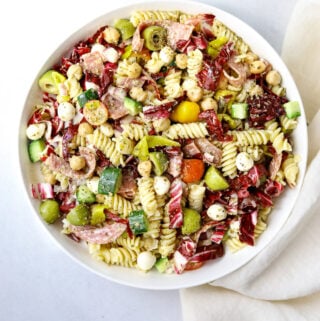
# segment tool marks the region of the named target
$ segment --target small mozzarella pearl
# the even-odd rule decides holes
[[[32,124],[27,127],[26,133],[27,137],[31,140],[37,140],[41,138],[44,134],[46,126],[42,123],[37,123],[39,124]]]
[[[220,204],[214,204],[210,206],[207,211],[207,215],[213,220],[218,221],[225,219],[227,216],[227,212],[224,207]]]
[[[59,104],[58,109],[58,115],[61,120],[65,121],[69,121],[73,119],[76,113],[75,107],[70,103],[68,102],[63,102]]]
[[[154,189],[157,195],[161,196],[167,194],[170,188],[170,182],[168,178],[164,176],[155,176],[154,179]]]
[[[150,252],[148,251],[144,251],[146,252],[141,252],[138,256],[137,260],[137,264],[140,269],[144,271],[147,271],[151,269],[154,265],[156,261],[156,257]]]
[[[242,152],[238,154],[236,158],[236,167],[237,167],[239,171],[243,171],[244,172],[249,170],[254,166],[254,162],[250,155],[249,154],[245,152]]]

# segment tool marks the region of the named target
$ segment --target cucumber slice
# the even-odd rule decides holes
[[[231,105],[231,117],[237,119],[247,119],[248,117],[248,104],[246,103],[235,103]]]
[[[88,101],[93,100],[97,100],[99,99],[99,95],[98,95],[97,91],[96,91],[92,88],[89,89],[83,92],[79,95],[78,94],[77,100],[80,106],[80,107],[84,107],[84,106]]]
[[[43,151],[45,150],[46,146],[46,145],[43,139],[38,139],[40,140],[35,140],[30,143],[28,147],[28,148],[29,157],[32,163],[37,162],[41,159]]]
[[[106,167],[103,171],[100,177],[98,185],[98,193],[101,194],[110,194],[108,193],[114,194],[118,191],[122,181],[122,173],[120,168]]]
[[[150,152],[149,155],[149,157],[154,166],[153,169],[156,175],[159,176],[160,176],[167,170],[169,162],[167,156],[162,152]]]
[[[214,166],[210,166],[205,175],[205,177],[204,179],[207,186],[210,190],[214,191],[218,191],[227,189],[229,186],[228,182],[225,179],[222,175]]]
[[[155,266],[155,267],[158,271],[158,272],[162,273],[166,272],[167,269],[169,265],[169,261],[167,257],[163,257],[165,258],[161,258],[156,261]]]
[[[130,228],[135,236],[136,235],[137,235],[147,232],[148,228],[148,222],[146,218],[145,212],[142,210],[137,210],[131,212],[128,219]]]
[[[124,106],[128,111],[130,115],[134,116],[139,114],[142,110],[142,104],[128,97],[125,97],[124,100]]]
[[[79,203],[88,203],[90,204],[95,202],[96,200],[95,194],[92,192],[90,190],[87,186],[83,185],[80,185],[76,192],[76,197]]]
[[[299,102],[295,101],[291,101],[284,104],[283,103],[284,110],[285,108],[286,115],[289,119],[296,118],[300,116],[301,116],[301,111],[300,107]]]

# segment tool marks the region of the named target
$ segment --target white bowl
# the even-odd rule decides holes
[[[39,201],[30,198],[30,203],[35,216],[30,215],[30,219],[39,219],[48,233],[65,252],[86,268],[99,275],[110,280],[133,287],[148,289],[179,289],[199,285],[213,281],[234,271],[245,264],[260,252],[267,244],[273,240],[286,221],[294,205],[300,190],[306,166],[307,154],[307,131],[304,110],[299,120],[299,124],[293,135],[295,153],[301,155],[300,172],[298,183],[295,189],[287,189],[278,200],[270,218],[267,230],[263,233],[254,247],[247,247],[234,254],[228,252],[220,259],[209,261],[200,269],[186,272],[180,275],[174,274],[161,274],[155,271],[146,273],[133,269],[111,266],[96,261],[91,257],[86,248],[73,241],[60,232],[60,226],[45,224],[38,213]],[[220,20],[240,35],[258,55],[265,58],[279,71],[283,78],[283,84],[286,88],[288,97],[292,100],[298,101],[303,107],[301,99],[295,84],[287,68],[275,50],[269,45],[267,41],[248,25],[234,16],[217,8],[201,3],[175,0],[171,1],[150,2],[134,4],[109,12],[95,19],[67,38],[52,54],[37,74],[28,94],[20,121],[19,144],[19,154],[22,179],[26,192],[30,196],[30,184],[37,181],[38,168],[28,160],[27,141],[25,134],[27,120],[30,116],[33,104],[40,101],[41,94],[37,84],[38,77],[60,60],[61,56],[66,55],[66,48],[71,48],[79,41],[85,39],[96,31],[100,26],[113,23],[115,19],[128,16],[135,10],[179,10],[189,13],[213,13]]]

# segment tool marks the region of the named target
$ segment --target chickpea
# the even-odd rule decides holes
[[[108,27],[104,30],[103,34],[104,36],[104,40],[109,43],[113,44],[117,44],[120,38],[120,33],[116,28],[112,27]]]
[[[266,82],[272,86],[276,86],[280,84],[282,79],[280,74],[279,72],[275,70],[272,70],[268,72],[266,76]]]
[[[187,91],[187,95],[190,100],[190,101],[195,102],[197,102],[202,99],[203,95],[203,90],[199,87],[198,86],[193,88]]]
[[[78,134],[81,136],[85,136],[93,133],[93,128],[89,123],[85,122],[83,123],[81,123],[78,128]]]
[[[251,73],[254,74],[259,74],[265,71],[266,69],[266,65],[263,61],[259,60],[257,60],[250,63],[249,68]]]
[[[86,164],[85,158],[80,156],[73,156],[69,159],[69,163],[72,170],[80,170],[84,168]]]
[[[145,91],[140,87],[132,87],[129,94],[130,94],[131,98],[139,102],[144,102],[146,100],[148,95],[146,91]]]
[[[217,111],[218,107],[218,104],[216,100],[210,97],[206,97],[208,98],[203,99],[200,104],[201,108],[203,111],[212,109],[216,111]]]
[[[187,67],[188,58],[186,54],[177,54],[175,58],[175,62],[177,67],[181,69],[186,69]]]
[[[134,62],[134,63],[128,66],[128,71],[127,69],[128,77],[131,78],[137,78],[141,75],[142,69],[142,68],[138,63]]]
[[[254,53],[252,52],[248,52],[246,55],[244,61],[245,59],[245,62],[249,63],[249,64],[256,60],[258,60],[258,56]]]
[[[164,118],[160,119],[158,119],[153,121],[153,126],[155,130],[158,133],[167,130],[170,126],[171,122],[170,119]]]
[[[50,183],[48,184],[54,185],[56,182],[56,178],[54,174],[52,173],[47,173],[44,177],[45,182]]]
[[[151,161],[148,160],[146,161],[139,162],[139,163],[137,167],[139,174],[143,177],[149,177],[151,172],[152,166],[152,165]]]
[[[102,133],[103,134],[108,137],[112,137],[114,134],[114,130],[111,124],[109,123],[105,123],[100,126],[100,130]]]

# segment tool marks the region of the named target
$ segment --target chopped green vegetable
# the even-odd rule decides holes
[[[301,116],[301,111],[300,106],[298,101],[290,101],[284,104],[283,103],[284,110],[285,108],[286,115],[289,119],[296,118],[300,116]]]
[[[91,88],[87,90],[78,95],[77,100],[80,106],[80,107],[84,107],[84,106],[88,101],[93,100],[98,100],[99,98],[98,92]]]
[[[149,155],[149,157],[154,166],[153,169],[156,175],[159,176],[160,176],[167,170],[169,162],[167,156],[162,152],[150,152]]]
[[[38,139],[40,140],[35,140],[30,143],[28,147],[29,159],[30,157],[31,162],[38,162],[41,158],[44,151],[46,147],[45,141],[42,139]]]
[[[104,211],[106,208],[107,210],[107,206],[103,204],[95,204],[91,206],[91,214],[90,223],[91,225],[95,225],[103,223],[106,219],[106,217]]]
[[[147,219],[143,210],[135,210],[137,211],[132,211],[129,215],[129,219],[128,217],[129,223],[130,229],[131,229],[134,235],[138,235],[148,231],[148,223]]]
[[[182,234],[187,235],[188,235],[195,232],[200,229],[201,225],[201,215],[195,210],[187,208],[184,208],[183,211],[183,225],[181,229]]]
[[[167,257],[163,257],[165,258],[159,258],[156,262],[154,266],[155,266],[158,271],[158,272],[162,273],[166,272],[167,269],[169,265],[169,261]]]
[[[80,185],[76,192],[76,197],[79,203],[88,203],[90,204],[95,202],[96,200],[95,194],[92,192],[90,190],[87,186],[83,185]]]
[[[237,119],[247,119],[248,117],[248,104],[246,103],[233,103],[231,106],[231,117]]]
[[[122,60],[127,59],[130,57],[133,51],[132,50],[132,46],[131,44],[127,46],[126,45],[124,52],[121,56],[121,58]]]
[[[143,161],[148,160],[149,153],[148,149],[148,145],[147,136],[145,136],[138,142],[134,148],[132,153],[133,155],[134,156],[139,158],[139,160]]]
[[[39,87],[45,92],[49,93],[50,94],[59,94],[59,89],[58,85],[66,80],[66,77],[60,73],[54,70],[49,70],[41,76],[38,82]]]
[[[158,146],[180,146],[180,143],[162,136],[153,135],[151,136],[146,136],[147,138],[148,147],[151,148]]]
[[[72,225],[81,226],[83,226],[89,224],[89,219],[90,213],[89,209],[86,205],[82,204],[80,204],[78,205],[72,209],[70,211],[67,215],[66,218]]]
[[[124,106],[128,111],[130,115],[134,116],[139,114],[142,110],[142,104],[137,101],[132,99],[128,97],[125,97],[124,100]]]
[[[218,170],[212,165],[211,165],[207,171],[204,179],[207,186],[210,190],[215,191],[223,190],[228,188],[229,186],[228,182],[226,180]]]
[[[207,52],[209,55],[215,58],[219,53],[220,49],[221,51],[222,46],[228,42],[228,38],[224,37],[220,37],[213,40],[208,43]]]
[[[221,122],[222,120],[226,122],[227,122],[230,128],[230,129],[234,129],[238,127],[241,123],[242,122],[238,119],[233,119],[230,115],[226,114],[218,114],[218,118]]]
[[[45,200],[40,203],[39,211],[41,216],[48,224],[52,224],[53,223],[58,219],[60,215],[60,211],[58,202],[54,200]]]
[[[115,22],[114,27],[119,30],[121,34],[122,40],[127,40],[132,37],[135,31],[135,28],[131,22],[127,19],[119,19]]]
[[[118,190],[122,182],[122,173],[120,168],[106,167],[101,174],[98,184],[98,193],[101,194],[109,194],[109,193],[113,194],[117,193]]]

